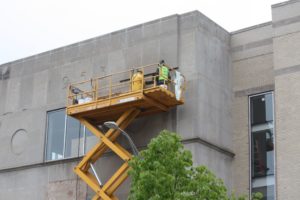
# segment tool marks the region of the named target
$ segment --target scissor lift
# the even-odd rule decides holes
[[[176,72],[177,76],[177,82],[173,80],[168,80],[162,85],[157,85],[158,74],[156,72],[157,64],[153,64],[147,66],[118,73],[69,85],[68,98],[67,114],[77,119],[99,139],[99,142],[85,155],[80,163],[74,168],[74,172],[84,181],[88,184],[91,189],[96,193],[92,200],[104,199],[102,200],[115,200],[119,199],[113,193],[127,177],[129,168],[128,161],[131,159],[132,155],[116,141],[121,132],[117,129],[110,129],[105,133],[99,129],[99,125],[107,121],[114,121],[123,131],[135,118],[161,112],[166,112],[173,107],[184,103],[182,96],[177,90],[183,90],[184,82],[184,78],[178,79],[178,72]],[[111,150],[125,162],[111,177],[106,183],[102,184],[94,169],[93,165],[107,150]],[[175,69],[170,72],[175,74]],[[93,173],[88,170],[91,169]]]

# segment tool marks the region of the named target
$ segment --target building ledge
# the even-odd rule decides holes
[[[260,28],[267,26],[268,26],[272,25],[272,21],[268,21],[270,22],[266,22],[259,24],[248,27],[238,30],[231,32],[229,33],[232,35],[237,34],[248,31]]]
[[[275,4],[272,5],[272,8],[275,8],[283,6],[290,4],[296,3],[300,3],[300,1],[298,0],[291,0],[287,1]]]

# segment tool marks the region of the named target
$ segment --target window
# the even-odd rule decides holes
[[[250,120],[251,124],[250,128],[251,140],[251,177],[252,193],[257,192],[261,192],[264,196],[263,200],[275,200],[275,181],[274,144],[274,123],[273,100],[273,93],[270,92],[268,93],[252,96],[250,98]]]
[[[71,117],[67,116],[64,109],[58,109],[60,110],[50,111],[47,114],[47,129],[46,158],[47,161],[63,159],[81,156],[91,149],[97,141],[96,137],[82,125],[81,125],[79,121]]]

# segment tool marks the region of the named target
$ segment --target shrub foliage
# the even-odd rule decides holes
[[[180,136],[164,129],[157,137],[151,140],[146,150],[141,151],[140,156],[133,158],[130,162],[131,170],[128,172],[132,179],[131,188],[128,200],[245,200],[246,196],[238,197],[234,195],[228,195],[228,192],[222,180],[216,177],[207,167],[203,166],[194,167],[193,164],[191,152],[185,149],[181,142]],[[261,194],[255,194],[253,199],[257,200],[261,198]]]

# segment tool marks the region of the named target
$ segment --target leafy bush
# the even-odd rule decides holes
[[[203,166],[193,167],[192,155],[190,151],[184,149],[184,147],[181,143],[181,137],[164,129],[157,137],[151,140],[147,149],[141,152],[139,157],[134,157],[130,162],[131,170],[128,172],[132,179],[131,188],[128,200],[245,200],[246,196],[238,197],[234,195],[228,195],[228,192],[222,180],[216,177],[207,167]],[[258,193],[257,195],[253,195],[253,200],[257,200],[261,199]]]

